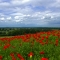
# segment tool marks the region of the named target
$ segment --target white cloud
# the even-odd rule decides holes
[[[16,16],[13,18],[18,19],[20,18],[20,16]]]
[[[54,0],[56,1],[49,5],[49,7],[57,8],[60,7],[60,0]]]
[[[2,21],[8,21],[9,22],[10,21],[10,22],[18,22],[21,23],[21,22],[25,24],[36,24],[39,25],[40,24],[41,25],[47,24],[56,21],[57,22],[57,19],[58,21],[60,20],[58,19],[60,17],[60,11],[59,12],[57,10],[56,11],[53,11],[54,10],[54,8],[60,7],[60,0],[11,0],[6,2],[4,1],[4,2],[2,0],[0,0],[0,9],[1,11],[0,11],[1,13],[0,13],[0,20],[2,20]],[[52,7],[53,7],[53,8]],[[52,8],[52,9],[51,8]],[[56,11],[57,11],[57,12]]]
[[[15,20],[15,22],[20,22],[20,20]]]
[[[45,16],[44,16],[42,17],[41,18],[41,19],[45,19]]]
[[[6,18],[7,20],[6,21],[10,20],[13,21],[19,22],[23,21],[23,23],[28,23],[29,21],[29,24],[32,23],[36,24],[36,21],[38,23],[45,22],[45,24],[50,22],[51,21],[58,20],[56,19],[60,17],[60,13],[56,13],[48,11],[44,11],[46,12],[37,12],[29,14],[17,13],[13,13],[9,16],[12,16],[10,17],[6,15],[2,15],[5,17],[2,17],[1,15],[0,20],[4,20],[4,22]]]
[[[16,16],[16,15],[20,16],[24,15],[21,13],[15,12],[17,13],[13,13],[10,15]]]
[[[20,19],[13,20],[16,22],[22,23],[21,22],[23,21],[22,18]]]
[[[5,7],[3,8],[8,7],[10,6],[10,3],[6,2],[1,2],[0,4],[0,8],[1,8]]]
[[[16,5],[14,6],[21,5],[21,1],[17,0],[12,0],[11,3],[13,6]]]
[[[49,7],[47,8],[55,6],[56,8],[56,6],[60,6],[60,0],[12,0],[9,2],[1,2],[0,5],[1,9],[2,7],[6,8],[10,7],[10,8],[14,7],[14,8],[19,6],[20,9],[21,7],[24,8],[30,5],[33,7],[35,7],[40,6],[38,7],[42,6],[46,8]],[[27,10],[27,9],[26,8],[26,10]]]
[[[2,20],[2,21],[6,19],[3,17],[1,17],[0,20]]]
[[[6,16],[2,13],[0,13],[0,17],[2,16]]]
[[[13,6],[23,5],[27,5],[25,4],[27,3],[31,0],[12,0],[11,3]]]
[[[26,3],[30,1],[31,0],[22,0],[22,3]]]
[[[13,19],[10,17],[5,18],[8,20],[9,20]]]
[[[53,17],[55,16],[51,16],[51,19],[55,18]]]
[[[14,17],[14,21],[16,22],[20,22],[24,20],[24,15],[17,15],[15,16]]]
[[[52,12],[47,11],[43,12],[36,12],[32,14],[27,14],[25,15],[21,13],[17,13],[11,14],[14,16],[14,20],[17,22],[19,22],[24,21],[22,23],[28,24],[26,23],[30,24],[31,23],[36,24],[40,24],[38,23],[42,24],[40,23],[45,24],[46,24],[50,22],[51,21],[58,20],[56,18],[60,17],[60,13],[54,13]],[[44,22],[45,22],[46,23],[44,23]]]

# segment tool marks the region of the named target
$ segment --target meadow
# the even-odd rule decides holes
[[[10,36],[6,37],[0,37],[0,60],[60,60],[60,30],[53,30],[49,31],[46,31],[45,33],[45,31],[33,33],[34,34],[28,33],[30,34],[19,35],[8,37]]]

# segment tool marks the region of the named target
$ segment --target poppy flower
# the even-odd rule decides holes
[[[48,58],[43,58],[45,57],[41,58],[41,60],[48,60]]]
[[[16,58],[14,57],[12,57],[12,60],[16,60]]]
[[[55,45],[58,46],[58,39],[56,39]]]
[[[10,53],[10,56],[14,56],[14,53]]]
[[[32,58],[33,54],[31,51],[28,55],[31,59]]]
[[[2,56],[0,54],[0,59],[2,60]]]
[[[5,44],[7,45],[4,45],[3,49],[5,50],[10,47],[10,44]]]
[[[19,59],[24,60],[23,56],[20,56],[22,55],[18,53],[17,55]]]
[[[40,54],[45,54],[45,52],[43,51],[41,51]]]
[[[10,55],[12,58],[12,60],[16,60],[15,55],[14,57],[14,53],[10,53]]]
[[[24,60],[24,58],[23,58],[20,60]]]

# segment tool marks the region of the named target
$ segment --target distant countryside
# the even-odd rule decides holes
[[[45,32],[53,30],[60,30],[60,28],[58,27],[54,27],[56,28],[52,27],[54,28],[50,27],[51,28],[47,27],[20,27],[22,28],[16,27],[11,27],[13,28],[7,27],[5,28],[1,27],[0,30],[0,36],[13,36],[20,35],[29,34],[30,33],[31,34],[39,32]]]

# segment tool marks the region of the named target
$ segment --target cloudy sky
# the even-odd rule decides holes
[[[60,0],[0,0],[0,27],[60,27]]]

